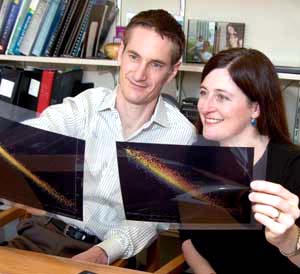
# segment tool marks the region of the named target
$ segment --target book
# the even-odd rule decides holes
[[[197,63],[205,63],[213,56],[214,50],[215,35],[216,27],[216,22],[212,21],[204,21],[196,19],[189,19],[188,22],[187,45],[186,48],[186,62]]]
[[[44,19],[44,17],[47,12],[50,2],[50,0],[39,0],[36,10],[33,15],[28,27],[24,35],[24,37],[20,45],[20,47],[19,52],[24,55],[30,55],[33,46],[36,38],[40,29],[41,24]]]
[[[1,6],[0,13],[0,34],[1,32],[3,27],[5,23],[6,18],[11,5],[12,5],[12,0],[3,0],[3,2]]]
[[[10,6],[8,13],[6,17],[5,22],[2,29],[0,36],[0,54],[4,54],[8,45],[10,37],[11,34],[14,27],[15,22],[18,16],[19,11],[22,3],[22,0],[14,0]]]
[[[95,51],[94,53],[97,57],[102,48],[107,37],[111,27],[117,15],[119,10],[116,6],[114,2],[108,0],[106,4],[107,8],[104,19],[102,29],[101,27],[101,32],[98,32],[98,36],[96,46]],[[99,35],[100,33],[100,37]]]
[[[43,70],[42,75],[41,84],[39,92],[38,100],[37,105],[37,113],[40,113],[46,108],[50,105],[51,95],[52,97],[53,84],[55,75],[55,71],[53,70]]]
[[[68,12],[61,31],[55,44],[54,53],[53,51],[53,56],[57,57],[61,55],[71,34],[73,26],[74,26],[76,21],[77,21],[79,13],[81,10],[82,6],[84,3],[84,1],[76,0],[74,0],[72,3]]]
[[[71,49],[70,50],[70,55],[74,57],[79,57],[81,52],[82,50],[83,52],[84,41],[88,27],[89,21],[91,14],[96,2],[96,0],[90,0],[83,19],[80,27],[74,42]]]
[[[77,34],[80,32],[80,29],[83,22],[83,20],[86,15],[87,9],[89,5],[89,0],[81,0],[80,5],[81,3],[81,6],[77,8],[77,13],[78,14],[74,15],[77,19],[74,25],[72,25],[71,32],[67,40],[62,53],[65,57],[66,56],[70,55],[72,47],[75,42]]]
[[[7,67],[0,67],[0,75],[1,79],[0,86],[0,99],[7,102],[14,104],[16,104],[17,95],[18,91],[18,87],[21,80],[22,79],[23,71],[18,69]]]
[[[63,25],[64,19],[70,4],[70,0],[61,0],[57,13],[53,21],[50,29],[49,34],[45,42],[42,52],[41,56],[52,56],[55,44],[55,43]]]
[[[216,25],[216,35],[214,52],[215,54],[223,50],[231,48],[239,48],[243,47],[244,43],[245,25],[244,23],[230,22],[217,22]]]
[[[76,96],[78,93],[78,87],[81,83],[83,72],[81,69],[77,69],[79,70],[57,71],[56,72],[53,84],[52,93],[52,94],[50,102],[51,105],[60,103],[65,99],[63,98]]]
[[[16,105],[34,111],[38,110],[37,109],[38,98],[40,89],[42,74],[42,70],[38,69],[34,69],[32,70],[24,70],[23,75],[23,76],[18,87],[18,91]]]
[[[99,46],[99,41],[101,34],[103,26],[103,23],[105,19],[106,13],[108,7],[105,5],[106,1],[107,0],[97,0],[95,4],[91,12],[91,13],[87,30],[87,34],[85,46],[85,57],[87,58],[91,57],[96,56],[96,51],[98,44]]]
[[[19,11],[18,16],[16,19],[16,21],[10,37],[6,51],[6,54],[9,54],[14,55],[15,53],[13,50],[15,46],[16,42],[20,32],[28,10],[31,0],[23,0]]]
[[[22,43],[23,39],[32,19],[34,13],[35,13],[39,0],[31,0],[30,4],[28,9],[20,31],[16,40],[16,42],[13,49],[14,54],[18,55],[22,54],[20,52],[20,47]]]
[[[45,42],[46,44],[47,36],[49,35],[51,27],[59,8],[60,0],[52,0],[49,5],[49,7],[47,13],[46,13],[38,34],[34,43],[31,54],[37,56],[41,56],[44,46]]]

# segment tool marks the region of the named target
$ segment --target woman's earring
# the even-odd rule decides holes
[[[257,123],[257,120],[254,118],[252,118],[250,122],[253,127],[256,127]]]

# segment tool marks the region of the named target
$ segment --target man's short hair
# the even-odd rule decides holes
[[[181,26],[171,14],[166,11],[161,9],[151,10],[143,11],[134,16],[129,23],[126,28],[124,35],[124,47],[125,49],[130,38],[130,33],[132,29],[138,26],[142,26],[143,27],[152,29],[160,35],[169,39],[173,43],[173,47],[171,59],[172,65],[176,64],[180,59],[183,53],[184,48],[185,44],[185,36]]]

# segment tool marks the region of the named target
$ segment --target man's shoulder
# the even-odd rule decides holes
[[[98,99],[104,98],[111,95],[113,91],[111,89],[103,87],[98,87],[94,88],[88,89],[84,91],[77,96],[80,98],[88,98],[95,99],[93,98],[100,100]]]

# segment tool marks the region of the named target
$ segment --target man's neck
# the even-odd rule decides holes
[[[151,117],[155,109],[156,103],[156,102],[151,103],[147,105],[138,105],[132,104],[124,100],[124,99],[117,95],[116,106],[117,110],[118,110],[122,126],[123,136],[125,140],[140,128],[147,122],[151,119]]]

